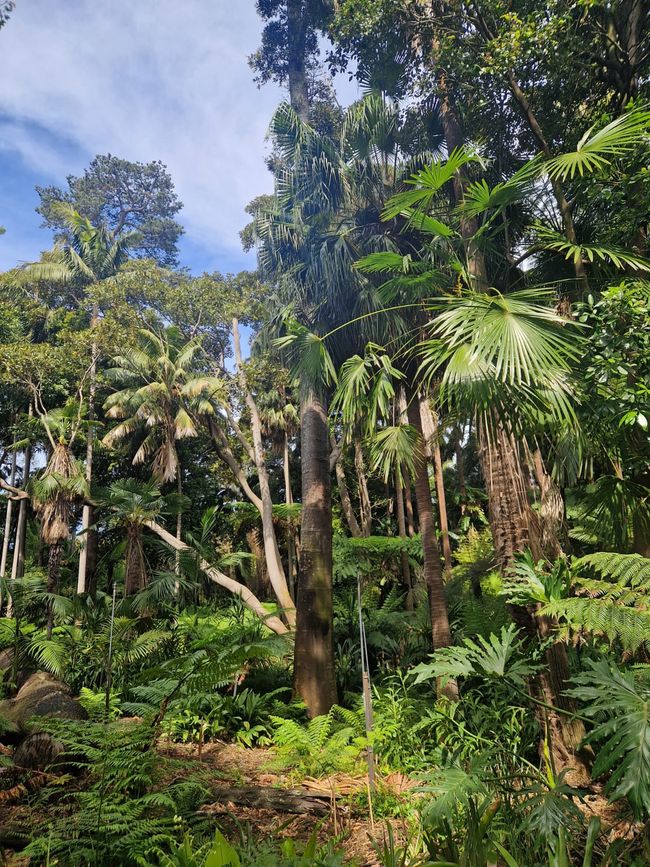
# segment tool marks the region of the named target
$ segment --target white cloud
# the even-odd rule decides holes
[[[117,0],[102,3],[92,0],[21,0],[0,36],[0,112],[9,120],[0,126],[0,149],[18,151],[26,162],[61,184],[66,174],[82,167],[64,164],[72,144],[87,156],[109,152],[133,160],[161,159],[168,166],[185,207],[180,217],[192,239],[207,250],[217,247],[235,252],[239,247],[238,232],[246,218],[242,208],[254,196],[270,188],[271,182],[263,162],[265,134],[272,111],[282,95],[273,85],[257,90],[245,59],[259,44],[261,26],[252,0]]]

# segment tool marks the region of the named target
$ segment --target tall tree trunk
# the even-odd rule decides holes
[[[406,521],[408,534],[410,538],[414,537],[416,532],[415,519],[411,491],[412,487],[411,476],[408,470],[405,468],[403,473],[404,479],[404,487],[403,491]]]
[[[408,403],[408,423],[419,433],[420,447],[416,455],[414,483],[424,563],[424,574],[429,597],[433,645],[435,649],[450,646],[451,638],[440,557],[440,551],[437,539],[427,461],[424,451],[424,438],[420,407],[417,394],[410,393]]]
[[[539,529],[528,503],[518,445],[498,424],[494,436],[490,438],[483,426],[483,439],[479,430],[480,458],[488,492],[490,520],[497,555],[503,568],[510,562],[515,553],[530,545],[534,557],[535,550],[539,551]],[[567,687],[565,675],[569,671],[565,644],[556,641],[547,656],[548,672],[542,672],[539,679],[541,690],[556,707],[565,699],[561,694]],[[489,285],[484,256],[473,240],[477,227],[475,220],[464,220],[461,225],[471,283],[477,291],[486,291]],[[448,89],[444,70],[438,72],[438,82],[441,99],[441,119],[449,150],[464,145],[464,135]],[[575,752],[575,722],[562,715],[555,715],[554,735],[551,740],[552,748],[561,766],[566,766],[566,756],[572,752],[575,764],[581,763]],[[546,154],[551,153],[523,92],[511,74],[508,80],[514,95]],[[576,238],[571,209],[558,182],[553,182],[553,189],[563,221],[567,239],[574,243]],[[458,203],[463,200],[465,179],[460,172],[454,181],[454,197]],[[583,262],[576,262],[575,267],[576,276],[583,288],[589,288]],[[535,628],[541,636],[544,624],[534,623]]]
[[[2,550],[0,557],[0,578],[4,578],[8,560],[10,540],[12,525],[13,510],[14,502],[12,498],[7,498],[6,513]],[[15,449],[12,453],[10,476],[10,485],[14,487],[16,480],[17,454]]]
[[[22,577],[24,573],[26,536],[27,519],[29,503],[28,499],[25,498],[20,500],[14,546],[12,566],[11,579],[15,580]],[[31,464],[32,450],[31,443],[27,443],[23,455],[23,465],[21,485],[24,490],[29,482],[31,471]],[[28,414],[31,418],[33,411],[31,403],[28,410]]]
[[[287,556],[287,575],[289,591],[291,597],[295,603],[296,583],[296,550],[292,520],[288,516],[286,528]],[[285,493],[285,504],[288,506],[293,505],[294,501],[291,484],[290,460],[289,439],[287,431],[285,429],[283,443],[283,469]]]
[[[403,542],[406,542],[407,538],[403,491],[399,481],[397,470],[394,475],[395,492],[396,510],[398,533]],[[413,597],[409,559],[407,549],[403,547],[400,554],[402,579],[406,594],[406,602],[405,606],[407,611],[413,611]]]
[[[291,106],[303,122],[307,123],[309,119],[309,98],[306,73],[306,48],[307,14],[303,7],[303,0],[286,0],[287,18],[287,72]]]
[[[361,532],[364,537],[370,537],[372,530],[372,509],[368,489],[362,447],[359,441],[356,438],[354,442],[355,464],[355,468],[357,476],[360,506]]]
[[[451,548],[449,534],[446,497],[444,486],[443,468],[439,440],[439,432],[436,414],[431,408],[428,398],[422,398],[420,405],[424,433],[426,441],[427,455],[433,462],[439,518],[441,542],[445,566],[445,574],[448,579],[451,575],[452,565]]]
[[[241,386],[251,418],[251,429],[253,437],[253,456],[257,471],[260,491],[263,543],[270,581],[288,624],[293,627],[296,621],[295,603],[289,592],[273,520],[273,503],[262,438],[262,425],[257,405],[246,385],[242,367],[242,359],[238,320],[233,318],[233,337],[235,356]]]
[[[86,592],[90,572],[89,568],[90,564],[89,549],[96,545],[96,530],[90,528],[94,523],[94,508],[88,503],[84,503],[82,512],[81,543],[78,566],[77,587],[77,595]],[[94,406],[97,382],[97,371],[98,351],[97,340],[93,339],[91,349],[91,356],[90,379],[88,401],[88,413],[89,425],[87,433],[85,478],[89,489],[92,481],[94,438]],[[99,315],[98,305],[94,304],[91,319],[91,328],[95,328]]]
[[[316,394],[312,384],[303,376],[300,389],[302,510],[300,567],[294,661],[294,683],[296,691],[304,701],[311,717],[328,712],[336,699],[333,639],[332,556],[331,485],[327,402],[323,396]],[[309,98],[306,73],[306,36],[308,19],[302,0],[287,0],[287,55],[290,103],[303,122],[309,122]]]
[[[63,550],[63,542],[57,542],[50,545],[48,557],[47,574],[48,578],[47,583],[47,592],[53,594],[57,592],[59,586],[60,578],[61,561]],[[50,639],[52,635],[54,612],[53,605],[49,601],[47,613],[46,632],[47,638]]]
[[[335,461],[335,472],[341,505],[342,510],[352,537],[357,538],[362,537],[362,531],[355,515],[350,496],[344,469],[342,463],[342,450]],[[334,450],[336,444],[332,436],[330,440],[332,450]]]
[[[332,577],[332,534],[330,452],[327,407],[325,399],[304,383],[301,389],[301,456],[302,494],[301,553],[294,659],[294,682],[296,692],[306,704],[310,717],[328,713],[337,696],[334,663]]]

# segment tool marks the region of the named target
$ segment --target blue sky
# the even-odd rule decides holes
[[[79,174],[97,152],[142,161],[160,159],[168,166],[185,207],[179,217],[186,231],[181,244],[181,261],[195,272],[216,270],[233,272],[254,266],[254,256],[242,253],[237,234],[247,220],[243,207],[255,196],[271,190],[271,178],[264,165],[265,135],[272,112],[284,93],[274,85],[256,88],[246,58],[259,44],[262,25],[252,0],[111,0],[18,0],[14,14],[0,33],[0,224],[8,230],[0,239],[0,270],[34,259],[51,244],[51,234],[40,228],[35,185],[64,185],[66,174]],[[337,85],[344,103],[356,98],[356,87],[343,78]]]

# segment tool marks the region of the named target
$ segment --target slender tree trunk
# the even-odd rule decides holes
[[[301,389],[301,449],[302,495],[301,562],[298,591],[298,605],[294,657],[294,682],[296,692],[306,704],[310,717],[327,713],[337,698],[334,664],[333,632],[331,480],[329,463],[330,449],[326,401],[305,384]]]
[[[84,503],[82,513],[81,544],[79,558],[77,582],[77,595],[86,592],[89,575],[89,549],[96,545],[96,530],[90,528],[94,523],[94,508],[88,503]],[[85,476],[89,489],[92,481],[94,440],[94,406],[97,382],[97,372],[98,350],[97,341],[93,338],[91,350],[91,357],[90,380],[88,402],[88,414],[89,424],[87,435]],[[91,320],[91,328],[95,328],[99,314],[98,306],[94,304]]]
[[[309,119],[309,98],[306,73],[306,46],[307,14],[303,9],[303,0],[287,0],[286,5],[288,39],[287,40],[287,71],[291,105],[302,121],[307,123]]]
[[[60,541],[51,545],[49,549],[47,572],[48,576],[47,585],[47,592],[53,594],[57,592],[59,586],[60,578],[61,561],[63,550],[63,545]],[[54,610],[51,601],[48,605],[46,629],[46,634],[48,639],[52,637]]]
[[[15,580],[22,577],[24,573],[26,536],[26,531],[29,502],[27,498],[20,499],[14,546],[12,566],[11,579]],[[31,464],[32,450],[31,443],[28,442],[23,453],[22,488],[26,489],[31,473]],[[31,402],[27,411],[30,418],[33,414],[33,408]]]
[[[241,598],[243,603],[261,619],[270,629],[278,634],[285,634],[289,631],[284,623],[277,617],[269,614],[261,603],[249,588],[229,577],[202,558],[199,561],[199,567],[213,582]],[[191,552],[191,548],[184,543],[178,541],[173,534],[169,533],[165,528],[153,521],[148,521],[145,525],[175,550]]]
[[[416,456],[414,483],[424,561],[424,574],[429,596],[433,645],[437,649],[449,646],[451,642],[451,635],[448,617],[440,555],[434,519],[433,506],[428,471],[428,465],[424,451],[424,438],[420,407],[417,394],[411,393],[408,402],[408,419],[411,426],[418,432],[421,446]],[[455,684],[448,691],[457,695]]]
[[[0,559],[0,578],[4,578],[8,560],[10,540],[12,525],[13,510],[14,502],[12,498],[7,499],[5,524],[2,548]],[[10,476],[10,485],[14,487],[16,480],[17,454],[15,450],[12,453]]]
[[[357,538],[362,536],[362,532],[353,509],[344,469],[342,463],[342,449],[335,463],[335,472],[341,505],[342,510],[352,537]],[[330,437],[330,443],[333,451],[336,445],[334,437]]]
[[[273,503],[262,439],[262,426],[258,408],[244,381],[238,321],[233,318],[233,337],[235,356],[241,386],[251,417],[251,429],[253,437],[253,454],[258,476],[260,491],[263,541],[270,581],[288,624],[293,627],[296,621],[295,604],[288,587],[273,521]]]
[[[294,688],[305,703],[311,717],[328,712],[336,700],[333,642],[332,557],[331,488],[327,402],[314,392],[312,384],[304,376],[301,382],[301,451],[302,507],[300,570],[298,589],[298,606],[294,658]],[[302,0],[287,0],[287,59],[290,103],[303,122],[309,122],[309,98],[306,73],[306,37],[308,18]]]
[[[427,459],[433,462],[439,516],[440,534],[445,565],[445,573],[448,578],[451,574],[452,564],[451,549],[449,536],[445,489],[444,485],[442,461],[438,437],[438,428],[436,416],[432,409],[428,398],[423,397],[420,401],[420,408],[425,446],[425,452]]]
[[[416,531],[415,518],[411,493],[412,485],[411,476],[408,470],[404,469],[403,473],[404,479],[404,491],[403,489],[405,512],[408,534],[410,538],[414,538]]]
[[[289,591],[291,597],[295,603],[296,583],[296,555],[293,525],[291,520],[288,516],[286,528],[287,556],[287,575]],[[287,431],[284,431],[283,454],[283,467],[285,494],[285,504],[289,506],[294,504],[291,483],[289,439]]]
[[[398,473],[395,472],[394,479],[397,523],[399,536],[405,542],[407,538],[403,491],[399,482]],[[402,579],[406,594],[406,611],[413,611],[413,597],[409,559],[407,550],[403,547],[400,553]]]
[[[372,530],[372,509],[368,489],[363,454],[361,444],[357,439],[354,443],[355,463],[355,468],[357,475],[360,506],[361,528],[361,532],[364,537],[370,537]]]
[[[464,431],[462,427],[458,425],[455,436],[455,453],[458,483],[458,490],[460,502],[460,513],[462,517],[466,513],[467,494],[465,476],[465,468],[463,447],[462,443]]]

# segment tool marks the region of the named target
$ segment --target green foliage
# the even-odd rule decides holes
[[[584,702],[583,713],[594,719],[594,728],[587,735],[587,742],[596,746],[598,750],[592,772],[594,777],[607,776],[605,791],[614,801],[626,797],[636,817],[646,817],[650,811],[650,690],[636,683],[632,674],[621,670],[612,662],[606,659],[587,661],[587,670],[573,677],[575,686],[569,693]]]
[[[173,786],[158,791],[155,784],[160,763],[152,747],[152,732],[149,726],[130,722],[105,725],[90,722],[73,724],[51,721],[48,726],[63,742],[70,758],[69,763],[76,771],[87,775],[83,789],[73,784],[63,788],[55,786],[44,789],[40,797],[52,800],[60,806],[42,827],[34,826],[32,840],[24,851],[37,863],[56,857],[61,864],[109,865],[116,863],[127,865],[143,865],[151,862],[147,858],[161,847],[170,845],[178,831],[178,820]]]
[[[366,744],[364,734],[363,711],[353,712],[334,705],[329,714],[316,717],[303,726],[293,720],[280,717],[272,717],[274,728],[272,740],[277,749],[275,764],[284,767],[291,767],[304,776],[321,776],[337,771],[347,771],[353,768]]]
[[[596,553],[577,560],[572,565],[572,596],[546,599],[542,612],[557,618],[559,622],[576,631],[584,631],[606,639],[611,643],[618,642],[626,650],[635,650],[647,642],[650,621],[647,609],[648,594],[650,589],[650,571],[648,559],[636,554]],[[583,577],[583,570],[595,572],[598,578]]]
[[[460,646],[439,649],[431,657],[431,662],[419,664],[411,670],[416,677],[415,684],[440,679],[445,682],[452,678],[466,677],[476,675],[486,678],[503,678],[520,688],[524,685],[526,679],[534,670],[525,657],[523,651],[523,640],[518,638],[517,628],[513,625],[502,628],[500,634],[491,634],[487,639],[479,635],[476,640],[465,638]]]

